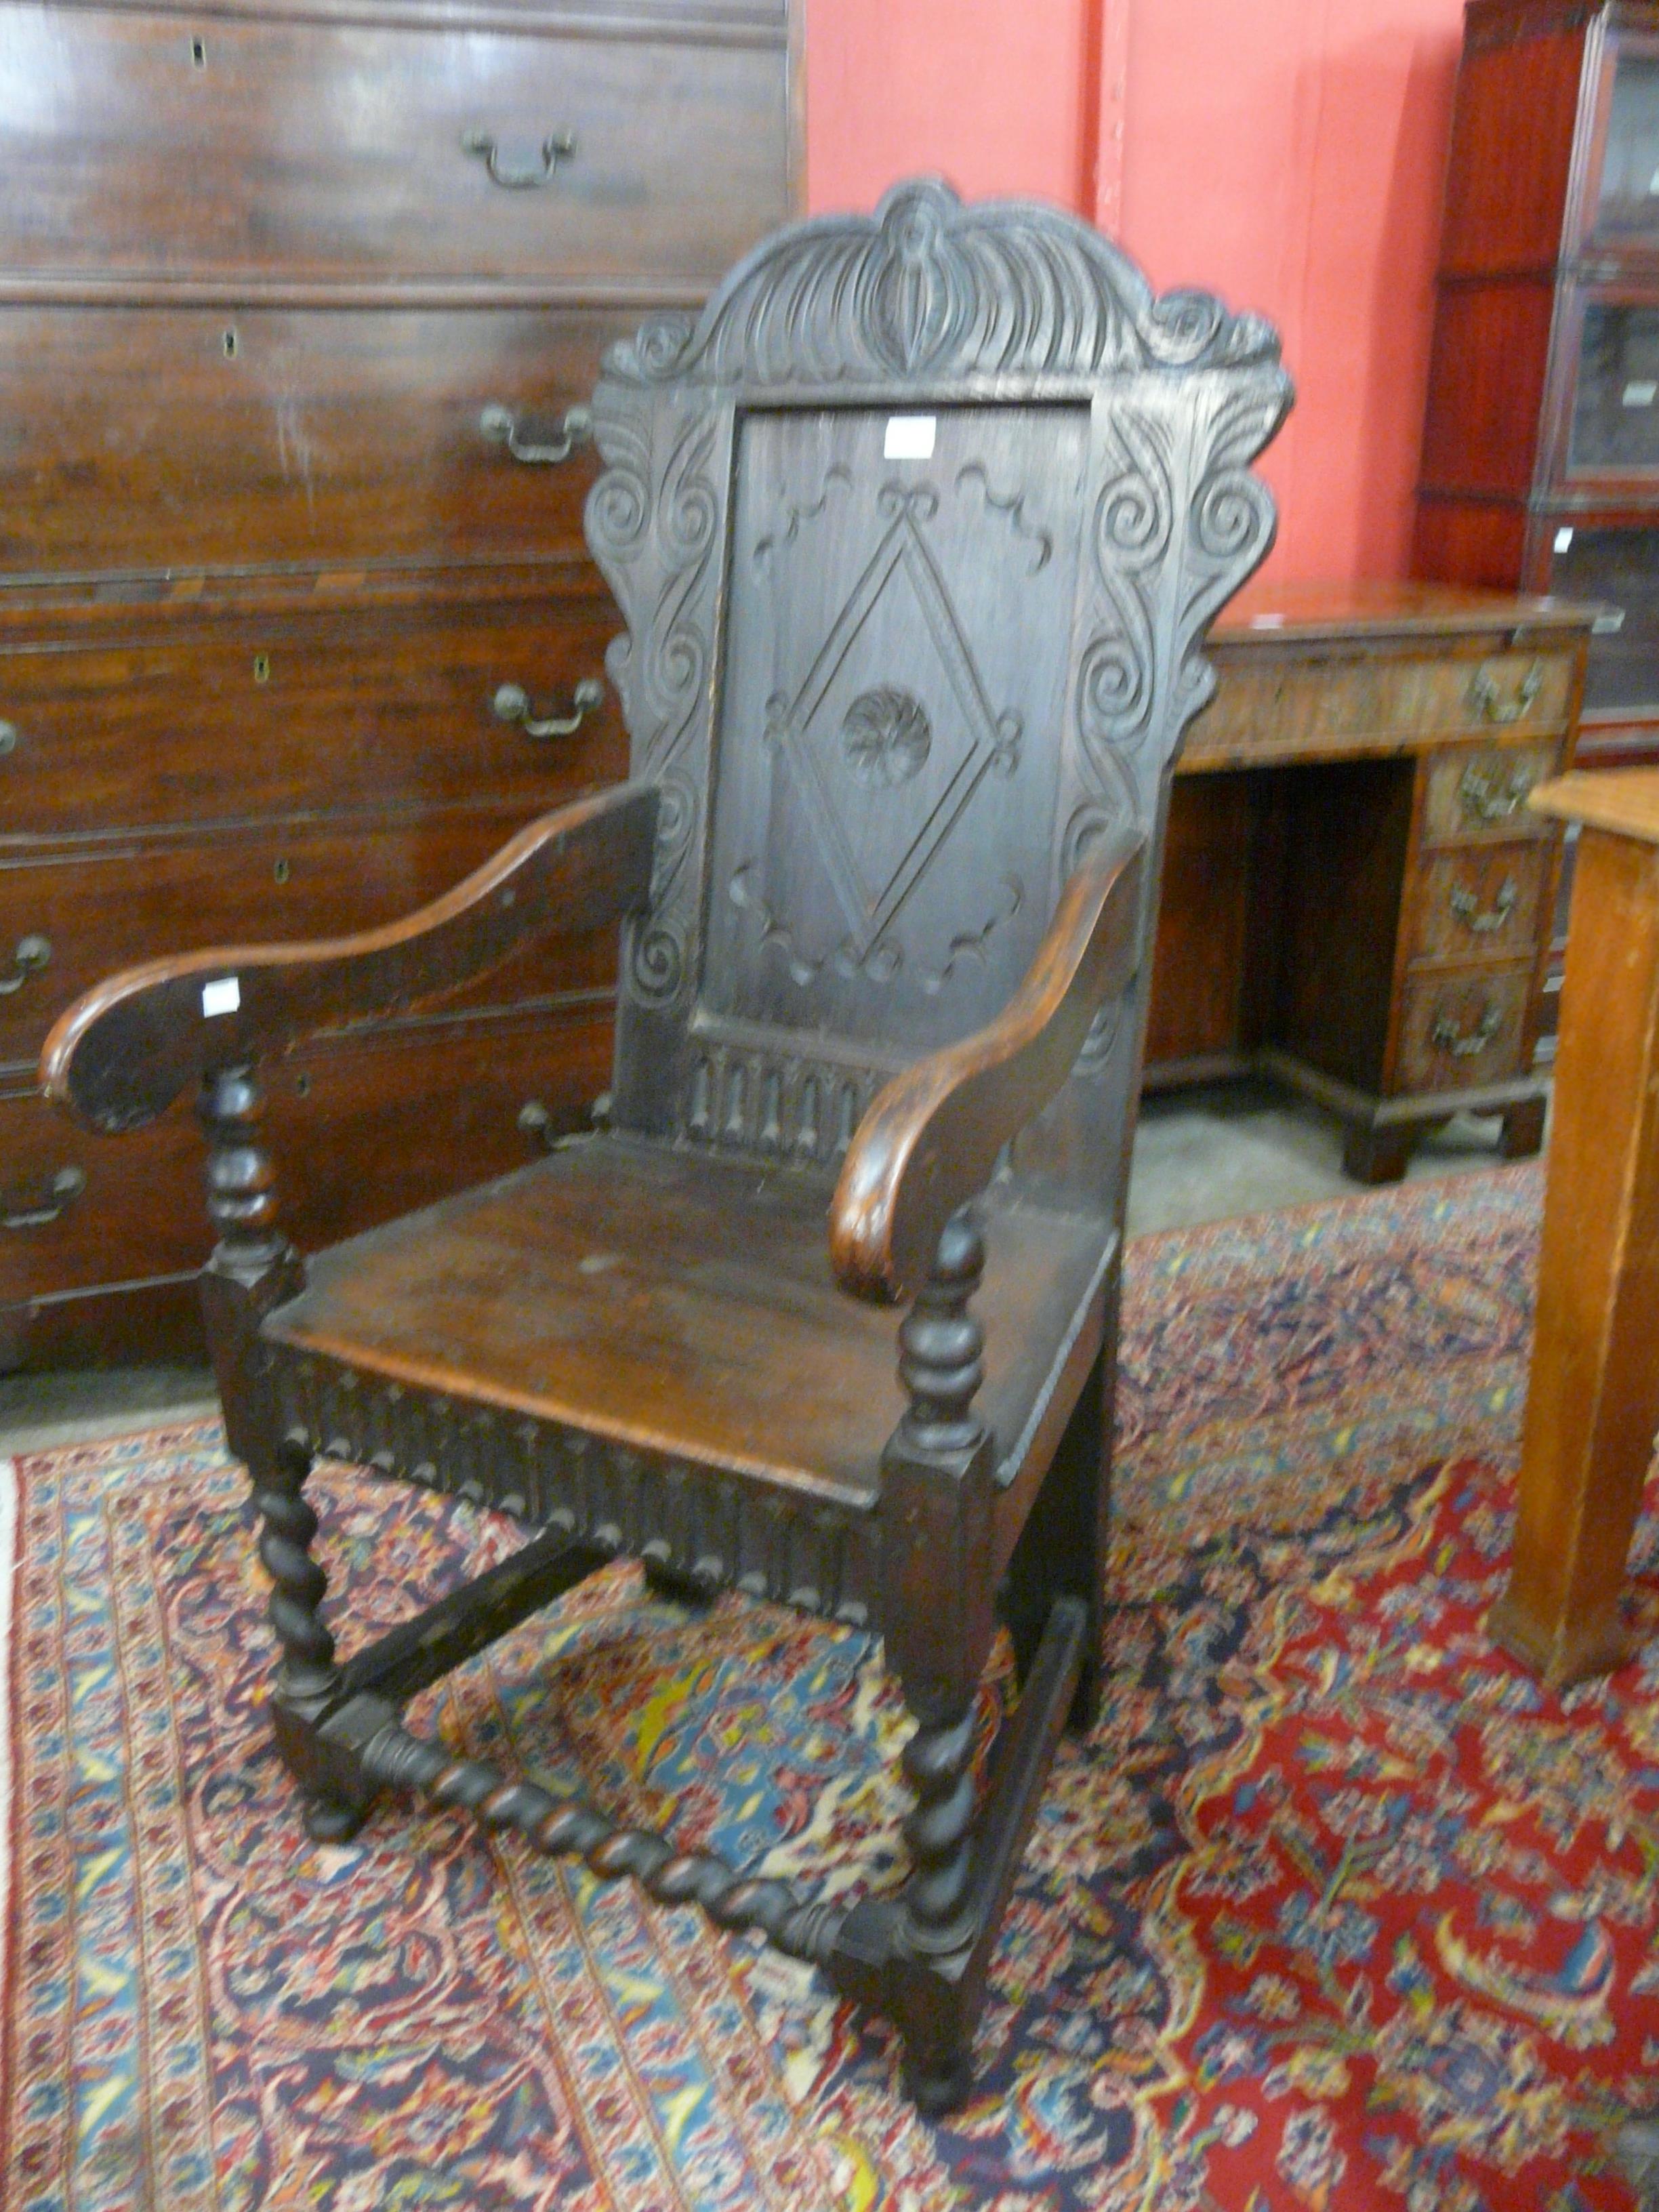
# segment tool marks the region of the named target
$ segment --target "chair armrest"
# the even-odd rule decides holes
[[[571,805],[529,824],[486,864],[437,901],[393,923],[341,939],[215,949],[149,961],[100,982],[68,1009],[54,1026],[42,1051],[41,1081],[46,1094],[82,1124],[107,1133],[141,1127],[156,1118],[194,1079],[283,1051],[319,1032],[368,1020],[443,996],[483,976],[535,935],[593,928],[643,904],[649,894],[658,800],[654,787],[632,783]]]
[[[830,1209],[830,1255],[837,1281],[855,1296],[886,1300],[915,1290],[927,1275],[946,1221],[988,1181],[999,1152],[1057,1092],[1071,1072],[1096,1012],[1126,986],[1133,973],[1145,841],[1126,833],[1091,857],[1068,881],[1047,936],[1024,981],[1000,1016],[972,1036],[926,1058],[885,1085],[862,1121],[843,1165]]]

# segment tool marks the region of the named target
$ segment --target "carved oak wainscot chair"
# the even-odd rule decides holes
[[[1248,469],[1289,404],[1273,331],[1195,293],[1157,299],[1115,248],[1070,216],[1021,203],[970,207],[926,181],[895,190],[872,219],[822,219],[782,231],[738,267],[700,318],[659,317],[608,356],[592,415],[605,471],[590,495],[587,536],[627,620],[610,659],[631,734],[634,781],[536,823],[451,896],[405,921],[344,942],[216,951],[152,963],[106,982],[64,1018],[45,1054],[49,1092],[94,1129],[136,1127],[198,1085],[218,1247],[204,1273],[204,1307],[232,1448],[250,1467],[282,1661],[271,1701],[276,1738],[318,1838],[349,1835],[382,1788],[414,1791],[769,1939],[899,2025],[911,2092],[930,2111],[963,2097],[989,1954],[1061,1725],[1089,1722],[1097,1700],[1120,1245],[1164,817],[1174,753],[1212,684],[1200,647],[1208,622],[1271,544],[1272,501]],[[816,1902],[414,1736],[400,1717],[412,1694],[618,1553],[690,1599],[726,1586],[878,1632],[917,1726],[904,1753],[910,1875],[895,1898]],[[428,1001],[478,977],[536,933],[592,927],[623,924],[611,1125],[514,1175],[303,1261],[284,1238],[259,1125],[258,1065],[314,1034]],[[319,1455],[489,1500],[539,1528],[517,1556],[343,1662],[337,1658],[303,1484]],[[971,1757],[975,1697],[1000,1620],[1011,1632],[1020,1692],[979,1788]]]

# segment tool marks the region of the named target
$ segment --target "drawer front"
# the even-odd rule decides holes
[[[1418,974],[1408,978],[1404,990],[1395,1090],[1408,1092],[1432,1092],[1472,1088],[1507,1079],[1521,1072],[1522,1037],[1534,969],[1528,963],[1474,974]]]
[[[51,1022],[80,994],[106,975],[146,958],[215,946],[326,937],[391,921],[439,896],[484,861],[529,817],[523,810],[491,809],[412,822],[228,833],[214,839],[0,862],[0,1066],[25,1069],[35,1060]],[[551,939],[528,947],[448,1005],[510,1006],[527,997],[608,985],[614,975],[616,931],[607,928],[580,939]]]
[[[1565,726],[1571,696],[1573,665],[1570,653],[1524,652],[1493,653],[1480,659],[1341,659],[1253,667],[1235,656],[1219,663],[1217,697],[1193,726],[1184,758],[1188,768],[1211,756],[1243,760],[1327,757],[1347,749],[1374,750],[1380,740],[1408,746],[1437,735],[1459,735],[1495,726],[1550,730]]]
[[[284,1224],[303,1249],[315,1249],[534,1158],[545,1139],[519,1120],[526,1107],[540,1107],[553,1135],[586,1126],[592,1101],[609,1083],[611,1024],[603,1009],[535,1020],[473,1022],[429,1032],[388,1030],[371,1042],[314,1049],[270,1072],[267,1127],[277,1167]],[[37,1097],[0,1097],[0,1306],[32,1297],[194,1270],[212,1244],[203,1200],[204,1143],[190,1104],[181,1102],[149,1128],[116,1139],[86,1133]]]
[[[1528,810],[1526,802],[1529,791],[1553,774],[1559,749],[1553,744],[1462,749],[1437,757],[1429,765],[1423,825],[1424,842],[1431,846],[1499,842],[1522,838],[1547,841],[1556,834],[1555,823]]]
[[[475,800],[483,793],[526,820],[586,787],[624,775],[627,748],[615,699],[603,683],[605,645],[619,626],[613,609],[597,593],[586,599],[336,608],[307,614],[204,622],[191,615],[137,617],[131,642],[90,646],[57,640],[0,653],[0,859],[15,858],[27,838],[309,813],[430,807]],[[519,702],[497,697],[505,686],[524,694],[524,715],[505,720]],[[531,726],[559,726],[551,735],[529,736]]]
[[[783,45],[715,45],[245,19],[33,7],[7,9],[0,33],[0,267],[19,273],[289,282],[649,283],[706,288],[787,212],[787,108]]]
[[[579,438],[564,460],[517,461],[506,440],[546,457],[560,453],[566,410],[590,399],[605,346],[638,326],[637,311],[40,307],[0,306],[0,566],[13,573],[106,571],[137,568],[428,560],[582,548],[582,505],[596,470],[591,445]]]
[[[1420,870],[1411,956],[1414,962],[1512,957],[1531,952],[1535,945],[1548,862],[1547,848],[1534,843],[1468,851],[1454,849],[1428,857]]]

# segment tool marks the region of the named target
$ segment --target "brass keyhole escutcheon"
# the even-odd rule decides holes
[[[235,359],[238,350],[238,336],[234,327],[228,327],[224,331],[222,342],[223,353],[227,359]]]
[[[290,880],[290,861],[285,857],[278,857],[274,863],[273,872],[275,881],[279,884],[285,884]]]
[[[200,37],[194,37],[191,42],[191,57],[193,66],[199,70],[206,67],[206,54],[204,40]]]
[[[252,676],[255,685],[264,685],[269,682],[270,675],[270,661],[268,654],[262,652],[254,654],[252,663]]]

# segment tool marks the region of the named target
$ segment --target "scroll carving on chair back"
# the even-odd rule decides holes
[[[781,233],[737,269],[699,318],[659,317],[608,356],[593,414],[605,471],[589,498],[587,534],[629,624],[610,657],[633,740],[632,771],[662,793],[652,903],[624,945],[615,1091],[618,1121],[662,1135],[832,1167],[879,1083],[919,1053],[969,1033],[1000,1010],[1030,964],[1069,872],[1101,836],[1128,825],[1160,840],[1165,787],[1182,732],[1212,687],[1200,646],[1208,620],[1269,549],[1274,511],[1249,465],[1279,422],[1291,396],[1271,329],[1195,293],[1157,299],[1125,256],[1073,216],[1023,202],[965,206],[938,182],[897,187],[872,218],[824,218]],[[1139,1052],[1141,994],[1133,991],[1090,1041],[1040,1139],[1092,1176],[1120,1134]]]

